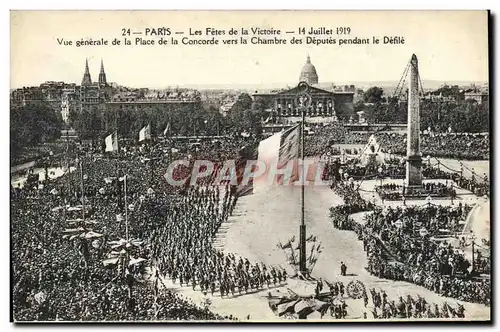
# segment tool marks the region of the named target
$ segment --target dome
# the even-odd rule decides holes
[[[310,85],[313,85],[318,84],[318,76],[316,70],[316,69],[310,60],[310,58],[308,55],[306,63],[302,69],[299,80],[299,83],[303,81]]]

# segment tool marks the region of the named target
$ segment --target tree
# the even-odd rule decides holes
[[[25,106],[19,107],[11,107],[10,111],[11,113],[10,137],[11,151],[11,156],[13,159],[20,155],[23,149],[37,145],[41,143],[50,142],[55,140],[60,137],[64,124],[60,113],[53,109],[47,104],[42,101],[37,103],[30,103]]]
[[[240,94],[237,100],[231,109],[230,112],[238,114],[238,113],[251,109],[252,105],[252,99],[250,95],[246,93],[241,93],[243,94]]]
[[[89,109],[85,109],[78,113],[77,114],[76,118],[72,119],[73,127],[78,134],[81,139],[95,139],[100,137],[105,128],[104,121],[103,112],[101,112],[97,106],[94,106]]]
[[[260,96],[256,98],[255,99],[252,105],[252,109],[255,111],[260,112],[274,107],[274,99],[272,95],[268,95],[270,96]]]
[[[384,93],[383,89],[381,87],[373,86],[375,87],[371,87],[363,94],[364,102],[367,103],[380,103],[386,100],[385,99],[384,96],[383,98]]]

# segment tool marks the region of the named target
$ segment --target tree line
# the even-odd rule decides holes
[[[25,148],[33,147],[43,143],[54,141],[61,136],[61,131],[64,125],[60,112],[55,110],[43,102],[31,103],[24,106],[10,106],[10,145],[11,159],[15,159],[21,155]]]
[[[429,100],[425,99],[421,99],[420,106],[421,129],[424,130],[430,127],[432,131],[439,132],[447,131],[449,127],[455,132],[485,132],[489,131],[489,120],[490,116],[488,103],[478,103],[474,100],[439,102]],[[355,112],[364,111],[366,120],[370,123],[406,123],[408,114],[407,106],[406,102],[399,102],[398,98],[385,97],[383,89],[379,87],[372,87],[360,95],[359,101],[355,104]],[[447,95],[456,95],[453,91]]]
[[[238,135],[244,132],[251,134],[259,134],[261,130],[261,120],[263,115],[258,111],[252,110],[252,98],[247,94],[241,94],[226,116],[222,115],[214,105],[205,105],[201,102],[141,105],[133,109],[121,109],[115,106],[108,109],[100,109],[96,106],[82,111],[71,111],[69,117],[69,126],[75,129],[81,139],[95,139],[102,138],[116,130],[121,138],[136,138],[140,129],[149,124],[151,128],[151,135],[156,136],[162,135],[165,129],[169,127],[167,135],[184,136],[194,136]]]

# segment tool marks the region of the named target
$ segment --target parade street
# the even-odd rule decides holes
[[[266,264],[284,266],[285,258],[283,251],[276,246],[279,241],[283,242],[293,236],[298,236],[300,209],[300,187],[290,188],[275,186],[264,190],[259,190],[253,195],[242,197],[235,208],[234,215],[229,218],[227,232],[223,231],[225,224],[221,228],[221,232],[226,232],[219,239],[219,245],[224,244],[224,251],[247,257],[253,261],[262,261]],[[324,248],[311,275],[331,282],[339,280],[346,284],[353,280],[360,280],[369,288],[379,288],[385,291],[390,298],[405,297],[409,294],[413,296],[421,295],[429,301],[457,303],[455,299],[442,297],[422,287],[405,282],[381,279],[370,275],[364,268],[366,263],[366,256],[363,250],[362,242],[358,241],[355,233],[336,229],[332,225],[325,207],[341,204],[343,200],[327,187],[306,188],[305,198],[307,233],[318,237]],[[241,301],[241,297],[224,299],[214,297],[212,309],[217,313],[232,314],[243,318],[250,314],[252,319],[278,319],[269,308],[265,297],[267,290],[257,293],[245,295],[245,306],[234,303]],[[362,318],[364,311],[370,317],[370,310],[363,307],[363,300],[346,300],[348,307],[348,319]],[[480,304],[465,303],[465,308],[472,319],[484,319],[490,317],[490,308]],[[347,276],[340,276],[340,264],[342,260],[347,266]],[[332,319],[328,314],[323,319]],[[260,307],[255,298],[259,299]]]

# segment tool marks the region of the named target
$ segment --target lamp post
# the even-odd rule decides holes
[[[470,242],[471,240],[472,258],[472,266],[471,273],[474,272],[475,263],[475,259],[474,255],[475,251],[475,240],[476,238],[472,230],[471,229],[469,236]]]

